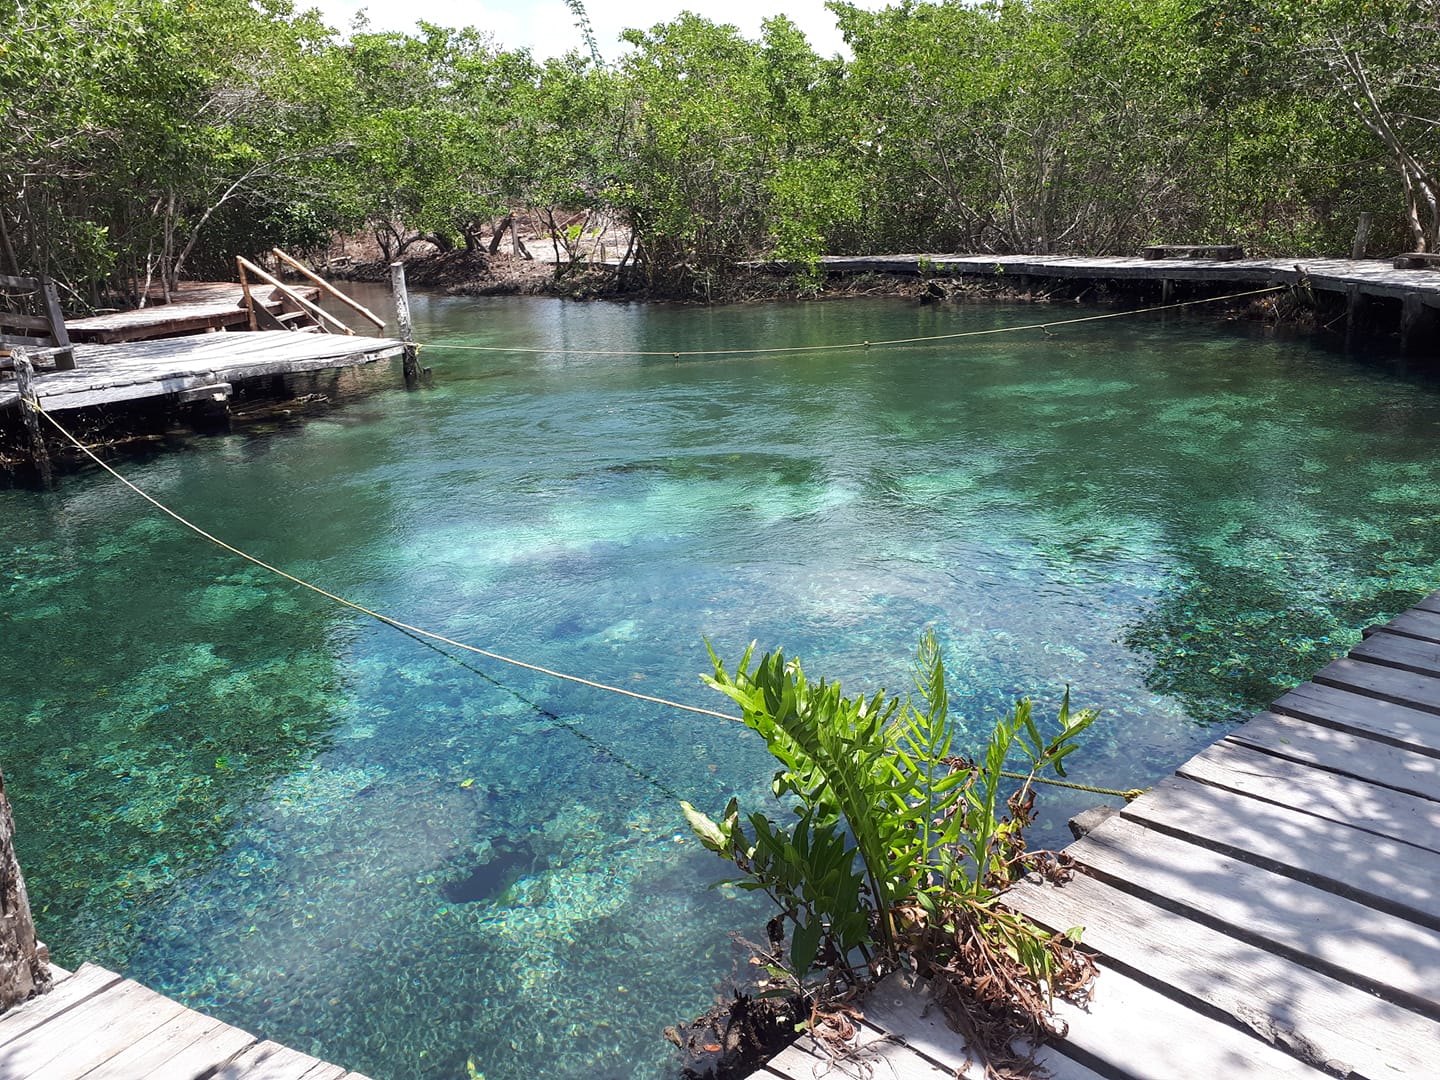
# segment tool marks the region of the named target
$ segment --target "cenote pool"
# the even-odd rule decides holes
[[[1440,584],[1440,386],[1239,327],[1153,317],[912,347],[727,358],[585,356],[561,351],[738,348],[886,339],[1033,322],[1037,308],[866,301],[708,309],[415,298],[421,339],[546,348],[537,354],[425,351],[435,388],[406,395],[392,370],[341,381],[347,403],[323,415],[189,442],[123,460],[134,481],[232,543],[357,601],[476,645],[641,691],[717,707],[727,703],[699,685],[706,636],[731,661],[749,641],[783,646],[855,690],[903,689],[920,631],[933,626],[947,651],[953,704],[975,737],[1017,695],[1032,693],[1051,711],[1064,690],[1104,711],[1071,775],[1104,786],[1146,785],[1358,639],[1360,629]],[[277,581],[181,531],[102,474],[70,476],[54,494],[0,490],[0,747],[37,920],[62,965],[96,960],[245,1028],[384,1079],[463,1076],[468,1058],[490,1079],[664,1077],[673,1069],[660,1029],[699,1012],[746,958],[731,931],[756,936],[768,911],[729,889],[706,889],[726,868],[687,837],[676,799],[716,811],[730,795],[763,800],[771,768],[761,745],[738,725],[622,699],[434,648]],[[1094,799],[1044,793],[1038,840],[1062,843],[1065,818]]]

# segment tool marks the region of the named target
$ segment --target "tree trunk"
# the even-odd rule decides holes
[[[9,233],[6,220],[7,215],[5,209],[0,209],[0,255],[4,260],[5,272],[14,276],[22,276],[20,267]]]
[[[0,1013],[32,996],[49,989],[50,977],[47,965],[37,956],[35,934],[25,886],[14,851],[14,823],[4,789],[3,775],[0,775]]]
[[[493,234],[488,249],[488,253],[493,255],[498,253],[503,236],[507,228],[513,227],[513,215],[506,215],[500,222]]]

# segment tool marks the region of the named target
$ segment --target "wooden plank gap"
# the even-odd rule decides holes
[[[1351,656],[1334,661],[1315,675],[1312,681],[1324,685],[1330,685],[1377,699],[1433,713],[1440,714],[1440,680],[1430,675],[1379,663],[1367,656]]]
[[[1402,702],[1382,700],[1342,686],[1307,682],[1278,699],[1271,707],[1275,712],[1388,742],[1412,752],[1440,757],[1440,717]]]
[[[1201,1077],[1223,1077],[1227,1080],[1269,1080],[1276,1077],[1319,1077],[1327,1075],[1256,1037],[1252,1031],[1186,1007],[1103,963],[1091,1002],[1083,1008],[1057,1000],[1056,1016],[1070,1026],[1063,1044],[1068,1054],[1104,1064],[1104,1071],[1123,1076],[1159,1080]]]
[[[1393,633],[1383,629],[1370,635],[1351,651],[1351,657],[1379,665],[1430,676],[1440,675],[1440,643]]]
[[[1422,798],[1440,800],[1440,758],[1418,753],[1367,732],[1354,732],[1271,712],[1260,714],[1231,733],[1226,741],[1250,747],[1271,755]]]
[[[1103,954],[1106,964],[1181,1002],[1200,1001],[1227,1014],[1260,1037],[1311,1064],[1344,1075],[1431,1080],[1435,1045],[1440,1045],[1440,1024],[1264,949],[1244,943],[1081,874],[1060,886],[1028,881],[1017,884],[1006,896],[1005,905],[1056,931],[1083,923],[1085,948]]]
[[[1179,767],[1177,775],[1239,793],[1294,811],[1440,853],[1440,801],[1427,796],[1417,796],[1257,750],[1227,738]],[[1436,760],[1420,755],[1410,755],[1428,766]]]
[[[1436,642],[1440,642],[1440,612],[1433,612],[1417,609],[1413,609],[1397,616],[1388,622],[1374,628],[1372,632],[1384,632]]]
[[[1123,814],[1153,829],[1291,879],[1361,903],[1368,907],[1440,931],[1440,853],[1411,844],[1192,779],[1172,778],[1161,782],[1144,798],[1129,805]]]

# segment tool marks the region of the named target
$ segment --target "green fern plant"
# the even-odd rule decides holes
[[[762,736],[779,765],[771,787],[776,797],[792,803],[796,819],[786,828],[757,810],[744,818],[733,798],[718,821],[682,802],[687,821],[705,846],[736,864],[743,876],[734,883],[769,894],[791,925],[790,971],[801,982],[818,962],[857,980],[853,957],[871,962],[876,951],[890,957],[926,935],[912,933],[917,917],[931,926],[943,925],[957,913],[988,912],[1013,873],[1022,846],[1032,782],[1044,769],[1063,774],[1063,762],[1097,714],[1090,710],[1071,712],[1067,693],[1054,735],[1042,737],[1028,699],[997,723],[979,763],[955,757],[942,654],[932,632],[921,640],[915,666],[916,699],[844,697],[839,683],[808,680],[798,659],[771,652],[752,668],[753,644],[731,674],[711,649],[714,672],[704,680],[740,705],[743,722]],[[1046,934],[1016,916],[996,911],[983,923],[985,937],[1041,979],[1049,969],[1043,956]],[[1017,754],[1029,764],[1028,772],[1012,773],[1005,766]],[[1009,797],[1001,799],[1007,779],[1021,782]]]

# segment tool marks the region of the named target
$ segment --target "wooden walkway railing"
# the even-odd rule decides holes
[[[32,310],[25,311],[9,310],[13,303],[0,304],[0,348],[11,345],[53,350],[56,370],[73,370],[75,362],[55,283],[49,278],[0,275],[0,297],[20,301],[20,305]]]
[[[353,329],[260,267],[242,256],[236,256],[236,263],[251,330],[270,329],[296,329],[291,320],[305,319],[302,329],[313,329],[321,332],[353,335]],[[353,310],[379,329],[384,329],[384,320],[279,248],[273,248],[272,253],[277,259],[301,274],[324,293]],[[266,306],[255,301],[249,279],[251,275],[272,286],[286,310],[273,315]]]

